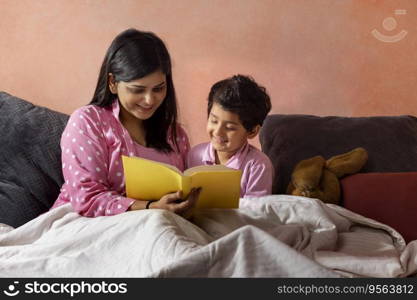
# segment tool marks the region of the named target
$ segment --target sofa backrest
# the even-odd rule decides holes
[[[285,194],[293,170],[296,164],[301,160],[318,155],[322,155],[326,159],[349,151],[357,147],[364,147],[368,152],[369,158],[361,173],[376,172],[396,172],[417,171],[417,118],[413,116],[347,117],[330,116],[324,117],[309,115],[292,115],[276,114],[267,116],[260,133],[260,141],[262,149],[271,159],[274,167],[276,176],[273,186],[273,194]]]
[[[13,96],[4,92],[0,92],[0,205],[0,222],[17,227],[36,217],[50,208],[56,199],[63,181],[61,163],[60,138],[69,116],[31,103]]]

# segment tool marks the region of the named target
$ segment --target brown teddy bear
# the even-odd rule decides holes
[[[326,161],[322,156],[317,156],[300,161],[295,167],[291,177],[291,181],[288,186],[286,194],[302,196],[319,199],[326,203],[339,204],[341,195],[339,179],[347,175],[357,173],[365,164],[368,158],[367,152],[364,148],[358,147],[349,152],[332,157]]]

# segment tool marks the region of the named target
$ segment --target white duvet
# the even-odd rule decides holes
[[[335,205],[327,205],[314,199],[284,195],[273,195],[265,197],[241,199],[240,208],[235,210],[207,210],[196,213],[192,222],[170,212],[159,210],[146,210],[129,212],[109,217],[87,218],[72,212],[69,204],[46,213],[16,229],[0,223],[0,276],[5,277],[399,277],[412,276],[417,273],[417,240],[406,245],[400,234],[388,226],[363,217]]]

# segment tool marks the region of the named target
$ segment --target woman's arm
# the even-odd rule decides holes
[[[108,148],[102,128],[102,122],[106,122],[100,118],[99,109],[84,107],[74,112],[71,116],[62,136],[61,141],[63,172],[65,183],[65,190],[75,211],[84,216],[93,216],[114,215],[120,213],[125,212],[135,200],[123,196],[118,192],[110,188],[108,171],[109,167],[109,157]]]
[[[133,204],[130,206],[129,210],[137,210],[149,208],[169,210],[170,211],[182,215],[186,215],[195,204],[197,202],[199,195],[201,191],[201,188],[193,188],[187,198],[183,199],[181,191],[176,192],[165,195],[158,200],[153,201],[135,200]]]

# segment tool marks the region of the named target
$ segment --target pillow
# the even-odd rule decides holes
[[[349,151],[358,147],[364,147],[368,152],[369,157],[367,162],[360,172],[398,172],[417,171],[417,118],[412,116],[351,117],[342,117],[334,116],[322,117],[310,115],[283,115],[277,114],[268,116],[265,121],[260,133],[260,141],[262,149],[271,159],[275,170],[276,177],[273,184],[272,193],[277,194],[284,194],[289,183],[291,174],[296,164],[300,161],[320,154],[326,159]]]
[[[69,116],[46,108],[34,105],[24,100],[15,97],[4,92],[0,92],[0,143],[1,147],[0,156],[0,223],[4,223],[14,227],[17,227],[36,217],[50,208],[57,197],[63,181],[61,166],[60,138]]]
[[[399,231],[407,242],[417,239],[417,220],[416,216],[417,208],[417,172],[406,172],[402,173],[375,173],[357,174],[346,177],[341,182],[344,206],[348,209],[354,212],[388,225]]]

